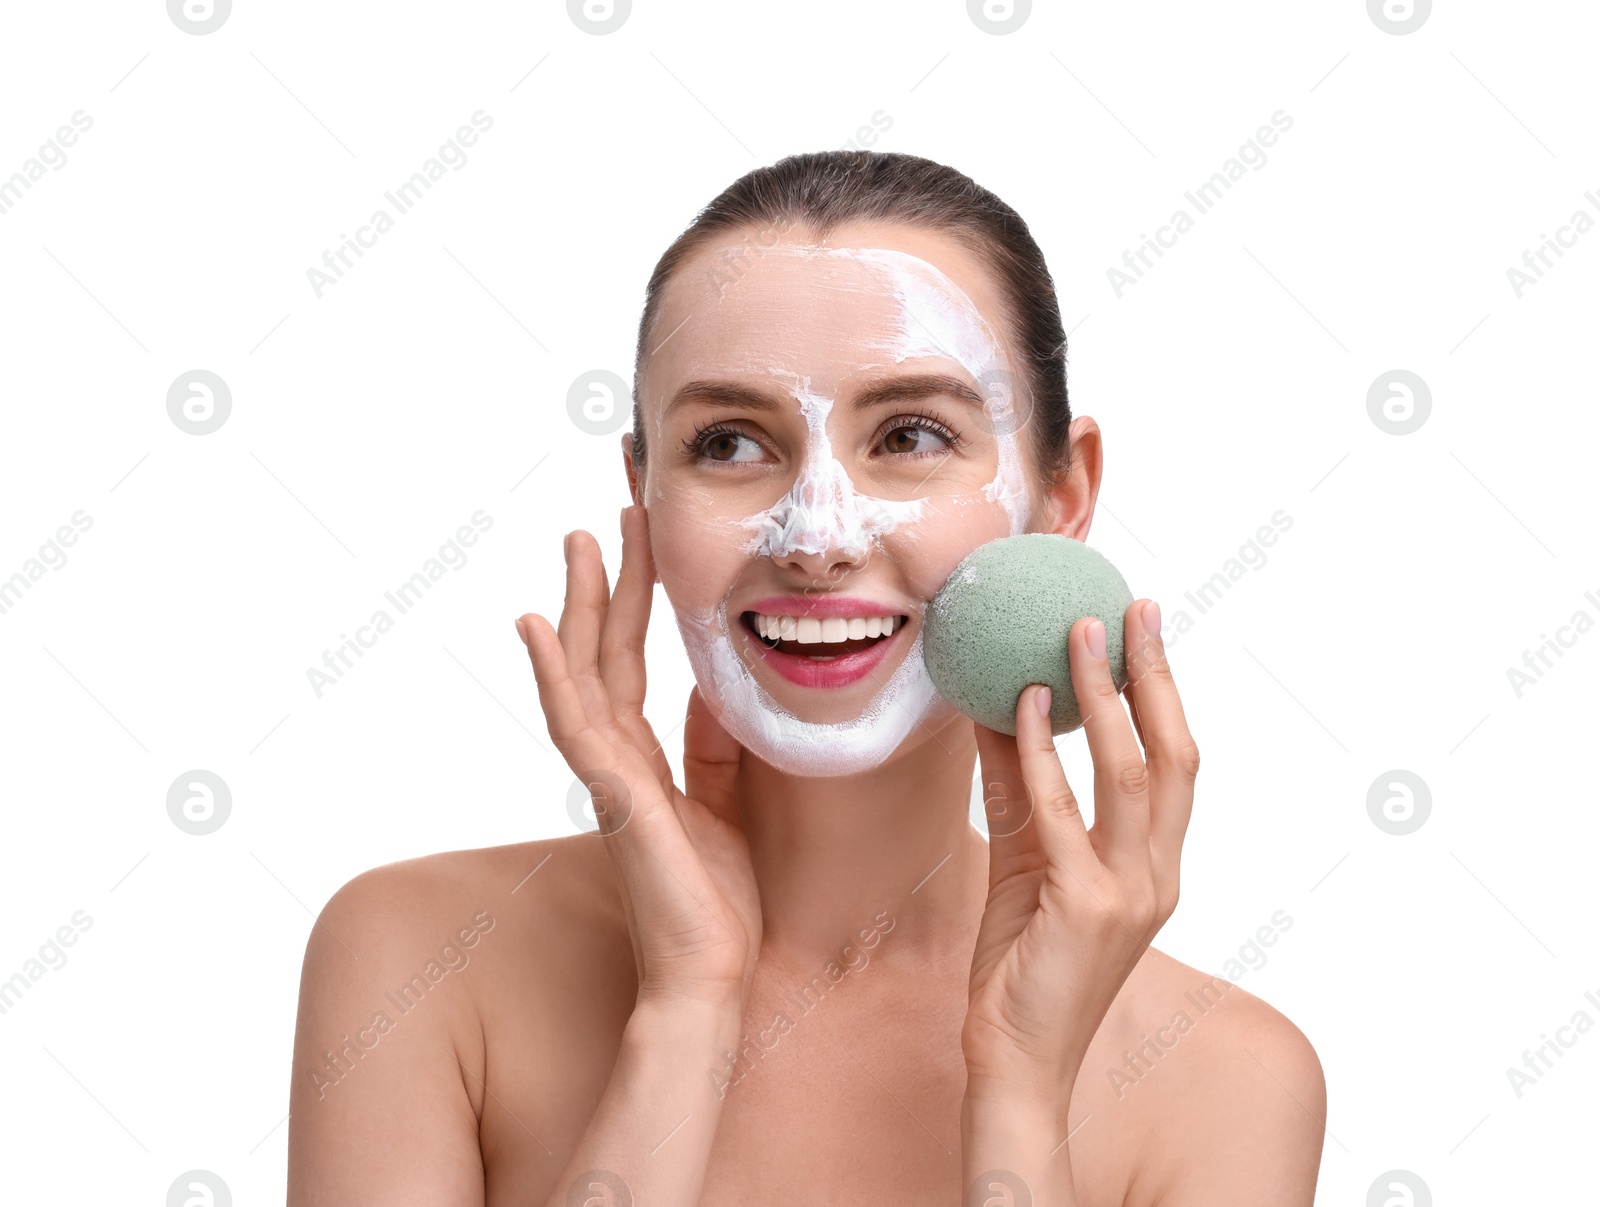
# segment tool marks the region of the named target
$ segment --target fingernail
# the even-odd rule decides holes
[[[621,508],[619,515],[619,531],[625,537],[626,519],[628,508],[629,507],[625,506]]]
[[[563,544],[563,552],[565,561],[570,565],[570,547],[572,536],[570,532],[564,537]]]
[[[519,637],[525,646],[529,644],[522,619],[519,617],[515,622],[515,626]]]
[[[1106,659],[1107,654],[1105,626],[1099,619],[1091,619],[1086,632],[1086,643],[1091,656],[1100,660]]]
[[[1153,600],[1149,600],[1145,605],[1142,612],[1146,634],[1153,639],[1159,639],[1161,626],[1161,613],[1159,604]]]
[[[1051,708],[1052,691],[1048,685],[1044,685],[1035,694],[1036,709],[1041,716],[1048,716]]]

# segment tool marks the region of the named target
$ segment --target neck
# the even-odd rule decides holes
[[[873,931],[896,930],[892,948],[948,970],[966,971],[987,894],[989,845],[970,822],[970,803],[977,750],[971,721],[953,710],[943,724],[917,729],[918,742],[905,745],[892,760],[864,773],[838,777],[797,777],[786,774],[745,751],[736,789],[761,901],[763,920],[762,957],[808,970],[830,960],[843,962],[842,948],[877,944]]]

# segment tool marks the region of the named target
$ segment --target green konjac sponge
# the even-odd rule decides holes
[[[1051,731],[1057,735],[1078,729],[1083,722],[1072,685],[1067,655],[1068,636],[1074,622],[1087,615],[1104,622],[1112,679],[1119,693],[1127,684],[1122,619],[1134,597],[1122,576],[1105,557],[1076,539],[1052,533],[1029,533],[988,541],[962,560],[930,602],[923,617],[923,657],[934,685],[958,710],[991,729],[1014,736],[1017,700],[1029,683],[1046,683],[1052,688]]]

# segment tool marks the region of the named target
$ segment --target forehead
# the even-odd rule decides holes
[[[829,393],[851,375],[895,368],[909,360],[944,360],[975,380],[1004,366],[1002,306],[990,274],[963,246],[935,233],[879,225],[844,228],[825,241],[803,238],[763,239],[758,232],[731,233],[702,248],[683,264],[666,287],[645,359],[650,394],[661,399],[684,380],[718,375],[733,378],[770,374],[809,379],[810,389]]]

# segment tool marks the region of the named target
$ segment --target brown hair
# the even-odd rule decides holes
[[[925,158],[896,152],[834,150],[797,154],[745,174],[709,203],[663,254],[648,281],[634,370],[633,462],[637,472],[644,472],[646,453],[639,387],[647,347],[657,321],[664,287],[689,257],[722,232],[755,228],[766,241],[802,225],[821,239],[849,221],[890,220],[949,234],[991,267],[1007,307],[1004,336],[1018,353],[1025,388],[1015,391],[1016,416],[1006,423],[1033,427],[1036,461],[1052,483],[1065,468],[1069,455],[1068,428],[1071,418],[1066,379],[1066,341],[1053,282],[1041,251],[1021,217],[1005,202],[958,170]],[[738,259],[730,259],[725,268],[730,277],[742,272]]]

